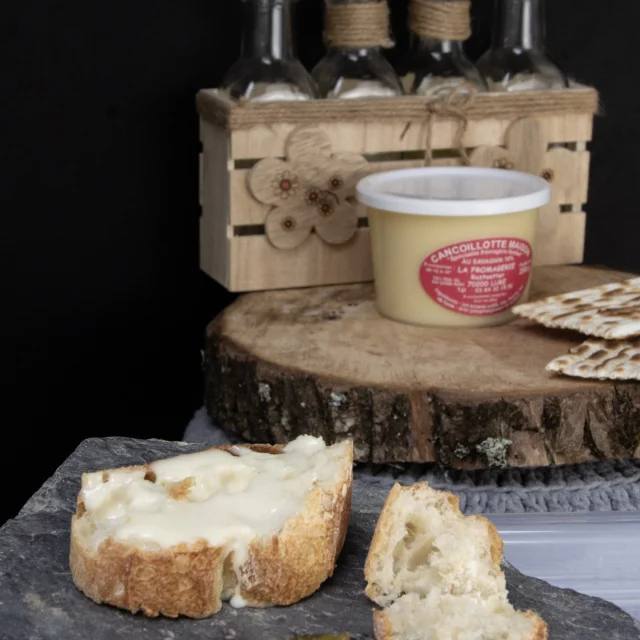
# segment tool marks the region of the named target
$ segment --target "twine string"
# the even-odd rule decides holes
[[[386,0],[372,2],[332,4],[327,2],[325,6],[325,24],[323,33],[325,44],[329,47],[357,48],[362,47],[379,47],[389,48],[394,45],[389,33],[389,9]]]
[[[411,0],[409,8],[409,26],[411,31],[424,38],[433,38],[441,40],[462,41],[467,40],[471,35],[470,12],[471,1],[467,0]]]
[[[454,139],[454,147],[458,150],[462,163],[467,167],[471,162],[464,143],[464,138],[468,125],[468,113],[473,105],[477,91],[475,85],[466,81],[453,88],[449,87],[443,87],[435,92],[433,98],[426,105],[427,112],[425,142],[425,166],[431,165],[433,158],[432,140],[435,123],[438,117],[445,118],[453,118],[458,122]]]

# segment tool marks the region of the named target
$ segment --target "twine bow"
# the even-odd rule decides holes
[[[453,88],[445,87],[435,90],[432,97],[426,105],[427,114],[425,148],[425,166],[429,166],[432,161],[432,145],[433,129],[435,121],[438,117],[447,118],[454,118],[457,122],[457,127],[454,139],[454,147],[458,149],[463,165],[470,165],[470,159],[463,142],[468,124],[468,111],[472,107],[477,90],[474,84],[467,82],[463,82]]]

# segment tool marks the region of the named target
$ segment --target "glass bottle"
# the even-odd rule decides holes
[[[545,52],[544,33],[544,0],[496,0],[496,12],[492,47],[478,60],[478,67],[487,80],[490,90],[495,91],[518,91],[538,89],[566,88],[568,84],[567,77]]]
[[[462,41],[446,40],[441,40],[429,37],[422,37],[412,32],[411,36],[412,42],[410,55],[407,65],[407,73],[403,78],[403,84],[409,93],[421,95],[429,95],[444,87],[455,87],[464,82],[471,83],[480,91],[485,91],[487,87],[486,83],[480,72],[467,57],[463,49]]]
[[[234,99],[243,99],[255,102],[262,102],[284,100],[305,100],[318,97],[317,89],[313,80],[296,56],[292,34],[293,10],[294,0],[242,0],[244,5],[244,20],[241,56],[226,74],[221,87]]]
[[[355,98],[393,96],[403,95],[403,89],[399,78],[393,68],[382,52],[383,41],[389,40],[389,28],[387,20],[384,33],[380,33],[380,42],[374,45],[363,42],[361,46],[341,43],[341,33],[334,34],[335,40],[328,43],[326,54],[313,69],[312,75],[317,84],[321,97],[346,99]],[[329,0],[325,0],[328,12],[341,5],[380,4],[379,0]],[[348,43],[352,38],[346,37],[343,41]],[[386,10],[386,0],[381,0],[385,5]]]
[[[473,84],[480,91],[486,90],[486,84],[480,72],[467,57],[463,47],[463,41],[469,36],[471,31],[469,22],[468,5],[449,3],[449,7],[453,11],[455,20],[453,28],[442,21],[442,4],[439,13],[440,23],[436,24],[432,19],[431,6],[418,0],[411,0],[409,7],[410,50],[404,65],[403,82],[405,89],[412,94],[429,95],[444,87],[454,87],[464,82]]]

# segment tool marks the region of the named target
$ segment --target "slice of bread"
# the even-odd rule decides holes
[[[393,486],[378,521],[365,565],[366,593],[375,603],[388,608],[374,612],[374,627],[376,640],[546,640],[548,627],[534,612],[517,612],[508,601],[504,575],[500,567],[503,545],[497,530],[487,519],[480,516],[462,516],[456,495],[430,488],[427,483],[419,483],[409,487]]]
[[[303,435],[287,445],[223,446],[137,466],[84,474],[71,530],[70,566],[74,584],[92,600],[149,615],[205,617],[219,612],[222,600],[230,600],[233,607],[290,605],[313,593],[332,574],[345,538],[351,503],[353,447],[349,441],[326,447],[322,439]]]

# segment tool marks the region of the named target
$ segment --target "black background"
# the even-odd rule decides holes
[[[1,141],[0,199],[2,220],[2,358],[2,442],[0,523],[15,511],[82,439],[90,436],[117,435],[178,439],[201,399],[200,350],[206,323],[233,298],[198,270],[197,162],[199,147],[194,95],[199,88],[215,86],[238,55],[241,25],[239,0],[7,0],[0,23]],[[600,89],[604,112],[595,125],[589,207],[587,261],[640,271],[638,197],[640,190],[640,58],[637,27],[640,22],[640,3],[623,0],[547,0],[548,48],[575,78]],[[322,0],[301,0],[295,27],[301,60],[309,67],[321,56]],[[475,59],[489,44],[493,1],[474,0],[474,37],[468,46]],[[406,0],[391,1],[397,45],[391,59],[404,53]]]

